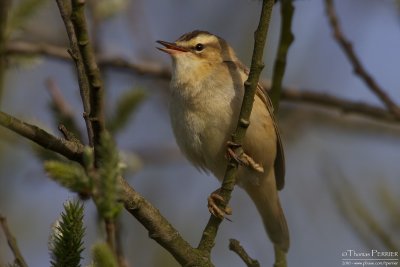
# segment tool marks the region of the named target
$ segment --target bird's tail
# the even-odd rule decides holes
[[[267,175],[269,176],[260,179],[260,183],[256,185],[248,183],[243,187],[252,199],[256,206],[261,216],[268,235],[271,240],[276,247],[285,252],[288,251],[290,243],[288,226],[280,203],[276,185],[274,172],[273,170]]]

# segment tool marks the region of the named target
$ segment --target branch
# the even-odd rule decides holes
[[[10,115],[0,111],[0,125],[5,127],[14,132],[29,139],[34,142],[46,149],[59,153],[67,158],[78,162],[82,162],[82,155],[84,147],[79,143],[66,140],[62,138],[55,137],[44,130],[34,125],[29,124],[18,119]]]
[[[400,109],[397,105],[390,97],[385,91],[384,89],[380,87],[370,74],[366,71],[353,49],[351,42],[345,37],[341,29],[336,13],[334,5],[333,0],[325,0],[326,11],[329,21],[334,33],[334,37],[341,47],[350,61],[354,68],[354,72],[361,78],[370,89],[386,106],[389,111],[396,117],[400,120]]]
[[[213,266],[208,257],[205,257],[201,251],[192,247],[182,238],[177,230],[162,216],[160,212],[130,186],[124,178],[118,176],[118,185],[121,189],[121,198],[126,210],[139,220],[149,232],[149,236],[156,241],[174,256],[177,261],[183,266]],[[1,125],[19,134],[43,147],[58,153],[72,160],[82,164],[83,149],[83,145],[71,142],[64,139],[58,138],[35,126],[28,124],[0,111],[0,125]]]
[[[378,120],[388,122],[399,122],[400,120],[396,117],[390,112],[386,109],[377,106],[371,105],[361,102],[357,102],[351,101],[328,94],[324,93],[320,93],[307,90],[289,89],[285,88],[282,92],[282,99],[289,102],[300,103],[308,103],[320,106],[326,108],[332,108],[337,109],[341,111],[346,114],[352,113],[369,117]]]
[[[20,251],[15,238],[9,229],[6,218],[0,214],[0,224],[7,239],[9,246],[13,253],[15,258],[15,264],[16,262],[18,266],[23,267],[28,267],[28,266],[23,257],[21,252]]]
[[[65,25],[67,33],[69,38],[70,44],[70,49],[68,49],[68,52],[74,61],[77,70],[80,93],[83,105],[84,112],[83,117],[84,117],[88,135],[89,145],[93,147],[93,130],[90,120],[89,122],[90,106],[90,98],[89,83],[85,74],[85,68],[82,62],[81,56],[79,52],[78,41],[75,32],[74,26],[71,20],[72,8],[70,1],[56,0],[57,4],[59,8],[61,16]],[[65,53],[66,49],[62,51],[51,46],[42,47],[43,52],[47,52],[53,55],[64,59],[69,58]]]
[[[173,255],[176,260],[183,266],[213,266],[208,257],[205,256],[203,252],[191,247],[181,236],[177,230],[160,214],[159,210],[154,207],[131,187],[129,185],[126,180],[120,177],[119,182],[122,187],[122,200],[124,203],[126,210],[134,216],[149,232],[149,237],[153,239]]]
[[[248,267],[260,267],[260,265],[258,261],[251,258],[240,244],[239,240],[231,239],[229,241],[229,249],[236,253],[243,261]]]
[[[84,12],[85,12],[85,0],[72,0],[72,10],[71,19],[74,27],[77,40],[78,40],[78,47],[82,61],[78,64],[83,64],[89,87],[89,99],[90,108],[89,119],[91,123],[93,131],[93,142],[95,154],[95,165],[97,165],[99,160],[99,154],[97,150],[100,143],[100,136],[105,129],[104,108],[104,103],[103,98],[104,94],[104,90],[100,72],[96,62],[94,51],[90,43],[89,34],[87,29],[87,25]],[[69,39],[74,39],[75,37],[69,34]]]
[[[351,101],[324,93],[319,93],[309,89],[296,89],[288,87],[282,87],[282,100],[285,101],[299,103],[308,103],[318,105],[327,108],[332,108],[341,110],[346,113],[353,113],[386,122],[395,122],[399,121],[392,113],[380,107],[364,103]],[[71,60],[66,48],[45,44],[41,44],[19,41],[9,42],[5,49],[8,56],[19,55],[37,55],[46,56],[55,59],[66,61]],[[103,67],[116,68],[134,73],[140,75],[147,75],[155,78],[169,80],[171,75],[168,69],[164,68],[159,65],[143,64],[138,64],[132,63],[124,59],[116,57],[116,58],[99,55],[98,58],[99,65]],[[271,88],[267,81],[262,82],[264,88]]]
[[[274,2],[274,0],[263,0],[262,9],[259,24],[254,34],[254,39],[255,39],[253,51],[252,61],[248,78],[244,84],[245,91],[239,117],[238,123],[235,131],[232,135],[232,141],[237,144],[241,144],[247,129],[255,95],[260,74],[264,66],[262,62],[263,58],[263,52],[266,40],[270,18]],[[212,248],[216,237],[219,226],[222,221],[221,219],[215,216],[211,215],[209,220],[203,232],[198,248],[206,253],[210,254]],[[219,193],[225,201],[224,205],[227,205],[229,201],[236,182],[237,163],[232,157],[228,164]],[[239,147],[235,150],[235,154],[241,152],[241,147]]]
[[[286,61],[287,55],[289,48],[294,40],[293,34],[291,30],[292,21],[294,10],[292,0],[281,0],[281,28],[280,39],[276,59],[274,64],[271,89],[269,93],[274,109],[275,114],[278,110],[279,106],[282,88],[282,83],[285,71],[286,65]]]
[[[100,72],[96,62],[94,50],[91,45],[85,15],[85,0],[71,0],[72,7],[66,3],[67,1],[57,0],[60,11],[66,27],[72,51],[75,53],[73,57],[75,60],[79,76],[81,80],[86,80],[86,84],[80,84],[81,93],[85,112],[85,117],[88,116],[87,125],[90,143],[94,148],[94,176],[97,180],[101,181],[105,179],[97,171],[101,169],[101,163],[103,160],[103,156],[101,152],[102,138],[105,132],[104,98],[104,90]],[[115,252],[115,229],[114,218],[104,218],[105,222],[107,237],[107,242],[112,250]],[[73,29],[70,28],[72,24]]]
[[[6,55],[10,56],[17,55],[37,55],[49,57],[55,59],[66,61],[70,61],[71,58],[67,51],[67,48],[62,47],[54,45],[43,43],[36,43],[21,41],[12,41],[7,44],[5,49]],[[110,57],[103,55],[99,55],[96,57],[98,63],[100,67],[111,67],[129,71],[139,75],[148,75],[157,78],[169,80],[171,75],[169,70],[157,64],[136,64],[126,60],[120,57]]]

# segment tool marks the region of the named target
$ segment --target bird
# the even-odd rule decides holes
[[[222,38],[207,31],[196,30],[182,35],[174,42],[156,41],[163,46],[156,48],[170,55],[172,62],[169,109],[171,124],[176,141],[181,151],[195,167],[206,172],[210,172],[218,179],[222,181],[228,163],[227,148],[237,124],[244,93],[244,85],[249,73],[248,69],[238,58],[233,48]],[[283,210],[280,203],[278,191],[284,187],[285,163],[282,143],[270,99],[260,84],[258,84],[250,119],[250,123],[242,144],[242,148],[246,157],[242,159],[237,172],[237,184],[245,190],[252,200],[261,216],[267,233],[274,246],[275,252],[279,251],[286,255],[289,248],[289,231]],[[221,200],[217,190],[209,199],[209,205],[213,214],[220,217],[229,210],[215,210],[213,200]]]

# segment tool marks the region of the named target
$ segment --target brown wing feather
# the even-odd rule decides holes
[[[279,190],[283,189],[285,182],[285,163],[284,152],[281,138],[279,130],[274,114],[273,106],[271,101],[268,95],[264,91],[261,85],[259,84],[258,83],[256,94],[264,103],[272,119],[276,134],[277,140],[277,152],[274,164],[275,177],[276,181],[277,189]]]
[[[272,103],[268,95],[264,90],[260,83],[258,83],[257,88],[256,95],[262,100],[266,107],[272,119],[276,134],[277,140],[277,151],[275,160],[274,165],[276,184],[278,190],[282,190],[284,186],[285,182],[285,160],[283,147],[281,138],[278,126],[274,115],[274,111]],[[242,63],[238,59],[233,61],[224,61],[227,63],[232,63],[234,64],[244,71],[246,75],[249,75],[249,71],[247,67]]]

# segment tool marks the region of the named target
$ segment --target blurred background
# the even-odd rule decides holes
[[[287,171],[285,188],[280,194],[291,233],[291,248],[288,255],[289,266],[342,266],[342,252],[349,250],[364,252],[373,249],[384,251],[400,251],[400,123],[373,119],[360,115],[344,114],[340,110],[282,100],[278,117],[285,147]],[[160,210],[191,244],[196,245],[208,219],[207,196],[220,185],[216,179],[193,168],[178,150],[169,124],[168,107],[168,79],[150,74],[144,75],[128,69],[105,65],[102,69],[106,90],[107,116],[112,118],[119,100],[132,91],[145,95],[125,128],[117,132],[115,137],[128,165],[125,176],[131,185]],[[120,58],[157,70],[170,68],[170,59],[156,49],[155,40],[175,41],[181,34],[197,29],[207,30],[224,38],[233,46],[244,63],[249,65],[253,46],[253,33],[257,25],[261,6],[260,1],[241,0],[199,1],[165,0],[100,0],[89,2],[88,18],[97,52],[107,58]],[[49,179],[44,172],[41,159],[32,143],[0,126],[0,211],[7,219],[29,266],[49,266],[48,239],[51,224],[58,218],[65,201],[77,196]],[[295,40],[289,51],[284,86],[317,92],[383,107],[377,98],[353,72],[352,66],[332,36],[323,1],[315,0],[299,0],[294,2],[293,32]],[[0,110],[60,135],[51,108],[52,97],[49,93],[49,79],[58,87],[83,131],[82,107],[73,64],[68,61],[41,55],[14,54],[6,57],[6,66],[2,73],[3,81]],[[365,67],[396,103],[400,103],[399,63],[400,59],[400,15],[399,2],[394,0],[337,0],[335,4],[344,34],[348,36]],[[215,266],[244,266],[243,262],[227,248],[229,237],[238,239],[251,256],[259,260],[262,266],[273,266],[273,251],[255,207],[241,189],[236,188],[230,205],[233,209],[232,222],[223,222],[212,254]],[[6,43],[21,42],[67,47],[67,36],[55,2],[46,0],[14,0],[9,13]],[[131,216],[124,211],[121,216],[122,240],[125,254],[131,266],[178,266],[174,258],[147,236],[147,231]],[[280,30],[280,3],[274,7],[265,53],[266,67],[261,75],[265,81],[271,78]],[[83,266],[90,263],[90,246],[104,234],[97,221],[96,209],[91,201],[85,201],[86,238]],[[4,235],[0,232],[0,267],[12,261],[13,257],[7,245]],[[25,1],[32,4],[28,9],[16,12]]]

